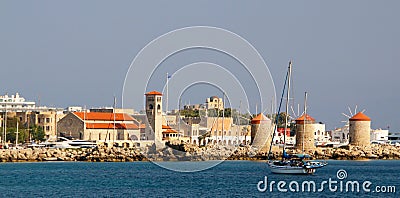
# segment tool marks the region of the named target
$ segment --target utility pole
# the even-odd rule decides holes
[[[6,141],[7,133],[7,102],[6,100],[5,107],[5,116],[4,120],[5,118],[4,123],[5,121],[4,126],[4,137],[3,135],[4,139],[4,145],[8,142]]]
[[[16,141],[15,145],[17,148],[18,144],[18,138],[19,130],[18,132],[19,127],[19,123],[17,119],[16,128],[16,133],[15,131],[16,135]]]
[[[170,79],[168,72],[166,74],[166,99],[165,110],[167,116],[168,110],[168,87],[169,77]]]

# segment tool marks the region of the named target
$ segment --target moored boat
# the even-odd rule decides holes
[[[285,150],[286,138],[286,131],[284,135],[282,158],[281,160],[269,160],[267,163],[272,173],[285,174],[311,174],[315,173],[316,169],[321,168],[327,165],[327,162],[322,162],[306,160],[311,157],[310,156],[302,154],[291,155],[287,155]],[[286,101],[286,106],[285,115],[288,115],[288,107],[290,96],[289,98],[290,88],[291,76],[292,64],[290,60],[282,95],[279,106],[277,115],[275,121],[275,128],[278,124],[278,121],[283,98],[287,84]],[[304,115],[306,114],[306,109],[307,93],[305,93]],[[285,116],[285,132],[288,125],[288,116]],[[271,142],[270,151],[270,155],[271,153],[272,143]],[[306,116],[304,116],[305,120]],[[305,129],[302,130],[305,131]]]

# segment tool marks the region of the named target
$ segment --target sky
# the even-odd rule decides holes
[[[349,114],[348,107],[354,110],[356,106],[372,119],[372,128],[386,128],[390,125],[390,131],[400,131],[400,123],[398,117],[400,96],[398,75],[400,71],[398,64],[400,50],[399,1],[254,1],[250,2],[212,1],[147,1],[143,2],[129,1],[103,1],[99,0],[77,1],[20,1],[2,0],[0,4],[0,95],[19,93],[28,100],[40,101],[40,105],[63,107],[78,105],[91,107],[112,106],[115,95],[120,106],[125,78],[132,62],[142,49],[152,41],[160,36],[177,29],[194,26],[209,26],[224,29],[234,33],[246,40],[258,51],[268,67],[276,92],[276,98],[280,97],[289,60],[293,60],[293,92],[291,103],[296,110],[298,103],[302,109],[304,91],[308,92],[308,113],[319,121],[326,123],[327,130],[342,126],[346,118],[342,113]],[[232,70],[233,75],[241,74],[240,64],[236,61],[220,52],[206,49],[193,49],[178,53],[164,61],[158,71],[158,79],[162,79],[166,72],[173,72],[183,65],[201,61],[211,62]],[[197,85],[187,89],[182,96],[182,103],[204,103],[206,97],[213,95],[223,96],[215,87]],[[252,90],[253,82],[245,78],[240,82],[248,90],[248,98],[258,98],[257,90]],[[250,99],[249,111],[255,114],[257,102]],[[143,108],[143,101],[139,99],[132,108],[139,109]],[[266,108],[271,98],[264,101]],[[259,85],[261,91],[268,85]]]

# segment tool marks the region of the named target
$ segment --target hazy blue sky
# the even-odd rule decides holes
[[[37,101],[39,96],[42,105],[64,107],[72,105],[103,106],[112,106],[114,94],[120,99],[125,76],[130,64],[137,53],[150,41],[163,34],[178,28],[197,25],[220,27],[236,33],[249,41],[260,53],[266,62],[275,81],[277,96],[281,91],[284,77],[289,59],[294,60],[294,103],[303,103],[303,91],[309,91],[309,113],[319,121],[327,123],[327,129],[342,126],[341,120],[346,120],[340,113],[348,111],[346,107],[358,105],[360,110],[366,109],[366,114],[372,118],[374,128],[390,126],[392,131],[400,131],[399,112],[400,91],[398,75],[400,71],[398,64],[400,50],[399,1],[254,1],[250,3],[234,3],[230,1],[203,1],[195,3],[191,1],[154,1],[142,3],[131,1],[11,1],[1,0],[0,5],[0,94],[20,92],[27,99]],[[210,62],[221,61],[208,52],[193,53],[187,57],[210,57]],[[190,102],[203,102],[204,98],[195,95]],[[142,105],[140,100],[138,108]]]

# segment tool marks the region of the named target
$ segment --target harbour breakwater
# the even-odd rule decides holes
[[[0,149],[0,162],[28,162],[51,161],[76,161],[99,162],[122,162],[145,161],[196,161],[219,160],[263,160],[267,159],[267,154],[258,152],[249,146],[239,147],[235,147],[216,145],[210,145],[203,147],[199,147],[196,145],[181,145],[181,149],[174,149],[170,147],[157,150],[154,146],[143,148],[124,148],[114,147],[110,148],[104,147],[73,149],[32,148],[14,150],[10,149]],[[330,159],[339,160],[360,160],[371,159],[400,160],[400,148],[389,145],[372,145],[367,147],[348,146],[345,148],[319,148],[306,152],[314,159],[321,159],[326,160]],[[282,154],[282,150],[278,147],[274,147],[272,154],[272,159],[279,159]],[[302,153],[295,149],[287,149],[287,154]]]

